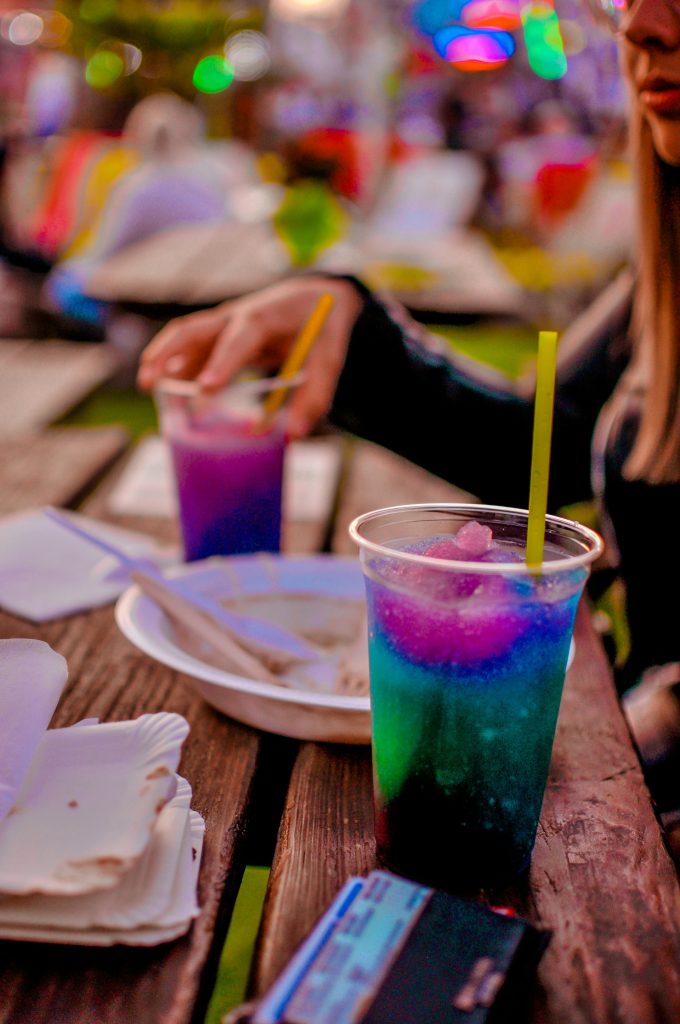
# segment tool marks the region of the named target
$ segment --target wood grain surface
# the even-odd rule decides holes
[[[576,635],[576,658],[567,678],[536,846],[528,880],[508,896],[516,906],[554,933],[539,970],[541,990],[537,1001],[536,1016],[556,1024],[642,1024],[672,1024],[680,1019],[680,888],[615,693],[607,661],[589,622],[587,605],[581,605]]]
[[[209,305],[257,290],[292,273],[285,249],[268,224],[207,223],[175,226],[127,246],[104,261],[88,278],[88,294],[100,300],[126,303]],[[372,287],[388,291],[412,311],[450,317],[458,314],[526,316],[527,296],[499,263],[487,241],[476,231],[460,230],[446,235],[445,244],[428,244],[426,266],[416,245],[411,257],[404,258],[405,239],[401,241],[398,258],[388,241],[384,249],[376,244],[381,233],[379,228],[365,252],[353,245],[353,254],[343,261],[343,272],[362,275]],[[409,278],[417,278],[419,267],[428,280],[426,286],[407,287]]]
[[[287,268],[285,252],[270,227],[261,223],[243,224],[233,223],[184,224],[168,228],[154,235],[135,242],[109,257],[88,278],[88,294],[103,301],[166,304],[208,305],[254,291],[278,280]]]
[[[283,816],[264,911],[263,923],[252,979],[253,992],[261,993],[270,985],[320,915],[350,875],[365,874],[375,866],[370,753],[368,748],[303,744],[294,767]]]
[[[112,375],[117,365],[116,357],[107,345],[56,340],[27,342],[8,342],[1,340],[0,348],[0,437],[11,437],[47,426],[66,413]]]
[[[126,448],[129,436],[120,427],[99,427],[87,428],[65,427],[2,440],[0,447],[0,516],[47,504],[70,506],[77,502]]]

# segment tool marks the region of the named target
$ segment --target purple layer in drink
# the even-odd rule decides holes
[[[215,555],[229,555],[262,551],[276,552],[280,551],[282,484],[285,438],[278,423],[263,430],[258,424],[220,421],[216,423],[188,424],[170,439],[175,470],[186,559],[190,561]]]

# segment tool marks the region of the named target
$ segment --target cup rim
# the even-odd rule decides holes
[[[261,377],[243,379],[235,378],[216,391],[209,391],[205,389],[195,380],[166,377],[161,378],[153,388],[154,392],[188,398],[194,398],[203,397],[218,400],[224,395],[236,390],[247,393],[252,392],[266,394],[274,390],[281,388],[291,389],[300,384],[304,378],[304,371],[300,371],[291,376]]]
[[[500,562],[489,563],[438,558],[395,549],[363,537],[360,532],[365,524],[390,514],[423,511],[451,512],[483,510],[498,513],[506,513],[523,516],[528,520],[528,510],[513,507],[475,503],[442,503],[429,502],[392,506],[373,510],[356,517],[350,524],[348,529],[350,537],[358,546],[362,552],[367,551],[383,557],[396,558],[425,567],[441,570],[445,569],[486,574],[521,575],[533,572],[548,573],[565,572],[582,566],[586,566],[600,556],[604,550],[604,541],[595,531],[573,520],[549,514],[545,517],[547,523],[570,530],[579,534],[591,544],[591,549],[577,555],[567,555],[563,558],[546,561],[530,568],[523,562]]]

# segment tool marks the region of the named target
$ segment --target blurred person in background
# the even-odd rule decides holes
[[[316,153],[313,145],[290,141],[283,147],[283,156],[287,172],[286,181],[279,205],[273,212],[272,221],[276,233],[286,248],[292,265],[302,267],[312,264],[325,251],[348,235],[352,204],[333,188],[331,182],[338,169],[339,161],[331,156]]]
[[[227,220],[230,216],[229,183],[228,170],[205,143],[203,118],[192,104],[171,93],[157,93],[144,98],[132,110],[125,123],[122,141],[126,151],[136,154],[136,162],[118,177],[94,223],[84,227],[81,235],[74,240],[45,282],[46,303],[53,309],[72,318],[103,326],[108,306],[87,296],[87,284],[90,274],[107,258],[127,246],[175,225]]]
[[[553,226],[576,206],[595,171],[598,160],[596,140],[583,126],[579,114],[563,101],[549,100],[538,104],[528,112],[513,137],[500,143],[495,154],[500,182],[503,213],[505,223],[532,236],[548,235]]]
[[[0,97],[0,259],[20,266],[44,271],[51,265],[49,260],[40,250],[33,227],[35,208],[44,177],[42,156],[37,156],[36,149],[45,147],[45,139],[37,141],[25,106],[10,98]]]
[[[620,277],[563,336],[560,352],[550,492],[550,509],[595,497],[600,502],[601,526],[625,587],[631,652],[617,674],[621,692],[643,678],[677,686],[680,679],[680,633],[677,622],[677,601],[666,596],[680,576],[680,546],[669,528],[680,520],[680,11],[674,0],[637,0],[619,16],[622,62],[631,93],[631,121],[637,162],[640,236],[634,275]],[[531,397],[482,384],[449,358],[401,309],[383,301],[355,280],[312,276],[289,280],[260,293],[173,322],[164,328],[143,354],[138,378],[142,388],[150,388],[163,376],[195,377],[208,391],[219,388],[248,363],[276,370],[321,292],[332,291],[336,304],[309,358],[306,378],[290,401],[290,430],[293,437],[307,434],[324,413],[337,425],[396,451],[493,504],[527,507],[533,410]],[[667,800],[680,804],[676,773]]]

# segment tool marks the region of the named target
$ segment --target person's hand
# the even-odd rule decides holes
[[[322,293],[331,293],[335,301],[329,315],[306,360],[303,380],[293,393],[289,405],[288,431],[291,437],[304,436],[330,407],[346,354],[350,333],[363,301],[356,288],[346,280],[305,277],[285,281],[243,298],[226,302],[215,308],[179,318],[165,326],[142,353],[138,375],[138,385],[148,391],[163,377],[194,379],[207,391],[214,391],[223,386],[244,366],[258,366],[269,371],[279,368]]]

